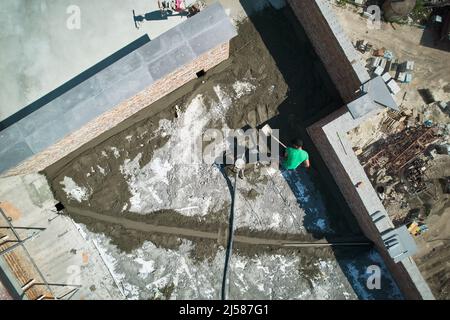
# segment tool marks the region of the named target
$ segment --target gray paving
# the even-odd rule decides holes
[[[362,96],[355,100],[347,104],[348,109],[351,114],[355,119],[361,117],[370,112],[378,108],[371,97],[368,93],[364,93]]]
[[[377,76],[369,81],[363,85],[363,91],[368,93],[374,101],[382,106],[390,108],[398,111],[399,109],[386,84],[383,80],[381,76]]]
[[[363,116],[375,110],[385,108],[389,108],[398,111],[399,109],[396,103],[387,86],[381,77],[379,76],[374,78],[363,84],[361,88],[362,94],[359,98],[347,104],[347,108],[351,114],[355,119]]]
[[[91,120],[114,107],[119,103],[135,95],[158,80],[220,44],[228,41],[238,33],[222,7],[218,2],[207,7],[203,11],[134,51],[37,110],[16,123],[0,132],[0,173],[16,165],[25,159],[44,150],[70,133],[75,131]]]

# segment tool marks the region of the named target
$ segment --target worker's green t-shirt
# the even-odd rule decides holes
[[[301,149],[299,149],[288,147],[286,150],[287,158],[284,160],[283,165],[285,169],[296,169],[300,164],[309,159],[309,156],[307,152]]]

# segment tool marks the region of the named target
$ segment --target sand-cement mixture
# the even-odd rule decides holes
[[[107,137],[103,136],[78,153],[45,170],[56,198],[64,203],[68,212],[84,231],[86,238],[94,241],[125,297],[129,299],[219,299],[220,295],[226,235],[231,199],[227,176],[219,166],[192,160],[192,144],[199,139],[207,129],[238,129],[246,126],[255,127],[271,120],[282,124],[285,118],[299,125],[310,117],[340,103],[326,85],[329,81],[301,29],[293,28],[283,11],[265,10],[257,16],[240,24],[238,37],[232,40],[230,60],[207,73],[205,77],[190,84],[192,90],[177,90],[162,102],[166,104],[158,113],[151,113],[152,105],[141,113],[140,120]],[[264,165],[255,165],[246,170],[245,179],[239,179],[236,197],[235,223],[236,235],[242,238],[235,243],[231,262],[230,297],[238,299],[305,299],[402,298],[377,253],[370,249],[344,250],[325,248],[288,249],[273,245],[267,240],[314,240],[356,234],[339,214],[329,190],[321,183],[317,170],[284,173]],[[382,267],[382,290],[366,289],[367,267],[374,264]],[[294,132],[287,128],[280,136],[285,138]],[[260,25],[270,25],[270,29],[260,30]],[[283,63],[290,64],[289,70]]]

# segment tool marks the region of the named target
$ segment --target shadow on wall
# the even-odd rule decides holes
[[[420,41],[420,45],[436,49],[445,51],[450,52],[450,6],[445,8],[436,8],[431,15],[429,21],[425,27]],[[441,22],[435,22],[431,17],[436,16],[441,17]]]
[[[286,99],[277,107],[279,114],[259,126],[259,128],[266,124],[280,129],[280,140],[286,143],[297,137],[302,139],[310,157],[312,168],[308,169],[302,168],[282,174],[297,198],[299,206],[305,210],[304,226],[307,232],[316,238],[331,241],[337,238],[361,236],[361,231],[333,178],[307,133],[306,128],[344,105],[321,61],[316,54],[305,32],[288,5],[280,9],[271,6],[255,14],[254,1],[239,0],[275,62],[289,88]],[[367,247],[333,247],[335,257],[357,296],[361,299],[373,299],[402,298],[401,294],[376,251]],[[369,292],[366,286],[367,275],[366,268],[373,264],[380,265],[383,275],[381,279],[382,289]]]
[[[12,125],[62,95],[88,79],[117,61],[129,54],[150,41],[149,35],[144,35],[108,57],[78,75],[57,88],[19,111],[11,116],[0,122],[0,131],[1,131]]]

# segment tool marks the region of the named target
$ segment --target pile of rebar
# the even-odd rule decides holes
[[[427,186],[424,177],[423,172],[423,168],[425,164],[424,160],[420,158],[416,158],[418,159],[413,160],[410,166],[405,170],[404,177],[406,181],[409,193],[416,194],[426,190]]]
[[[424,126],[414,128],[409,128],[380,141],[379,141],[372,145],[364,151],[361,157],[361,162],[368,171],[377,172],[382,169],[385,169],[392,174],[398,174],[401,169],[416,157],[424,152],[430,145],[438,140],[436,133],[434,128],[428,128]]]

